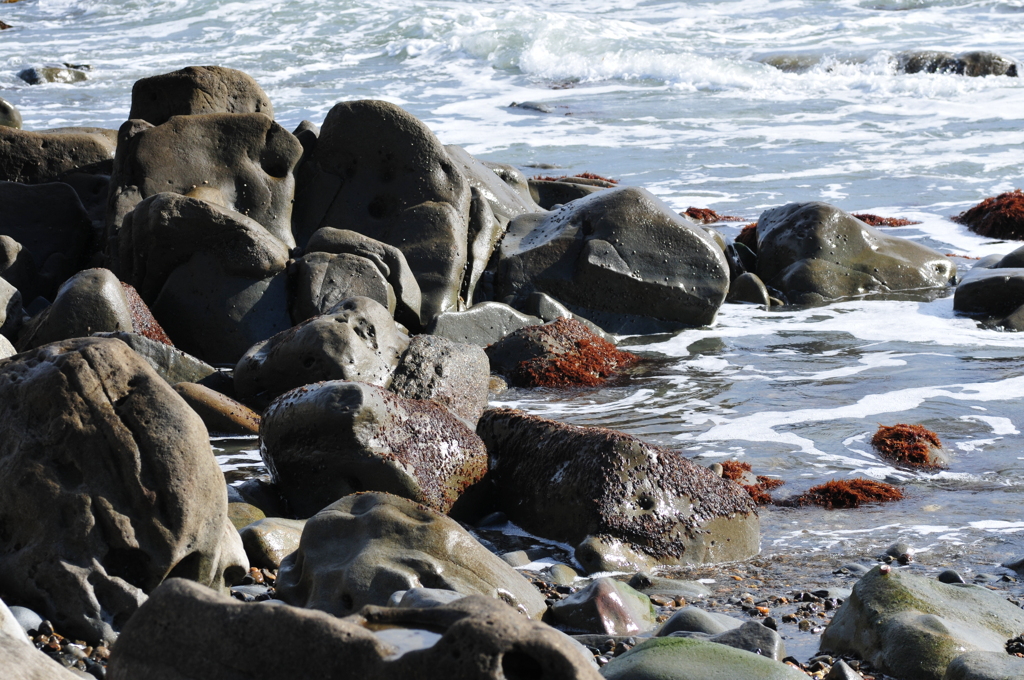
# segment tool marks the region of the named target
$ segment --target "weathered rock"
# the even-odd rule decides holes
[[[38,315],[28,322],[20,335],[17,347],[21,350],[31,349],[53,342],[66,339],[86,337],[95,332],[132,332],[132,320],[124,290],[115,275],[107,269],[90,269],[78,273],[66,281],[60,288],[53,303]]]
[[[894,569],[875,567],[854,586],[852,594],[841,606],[821,637],[821,649],[837,653],[853,653],[884,673],[909,680],[941,680],[950,662],[965,651],[1004,651],[1006,641],[1024,631],[1024,611],[1004,599],[1000,594],[978,586],[963,584],[947,584]]]
[[[551,566],[547,571],[547,575],[551,581],[559,585],[572,585],[578,577],[576,571],[567,565],[558,563]]]
[[[251,565],[258,568],[278,569],[285,557],[299,549],[301,535],[307,520],[295,520],[276,517],[269,517],[250,524],[240,529],[242,542]]]
[[[0,98],[0,126],[18,129],[22,128],[22,116],[16,107],[4,99]]]
[[[297,242],[303,247],[313,233],[324,226],[341,226],[401,249],[417,280],[422,294],[421,319],[425,324],[441,313],[456,308],[468,259],[468,226],[471,195],[470,186],[438,140],[423,123],[395,105],[380,101],[358,101],[338,103],[327,115],[315,148],[303,166],[295,200],[294,230]]]
[[[259,433],[260,416],[246,406],[208,387],[190,382],[180,382],[173,386],[174,391],[199,415],[209,432],[232,435],[255,435]]]
[[[991,52],[981,51],[964,52],[960,54],[938,51],[909,51],[898,53],[895,58],[897,70],[909,74],[920,73],[947,73],[972,77],[989,76],[1001,76],[1018,77],[1018,63]]]
[[[501,245],[495,297],[504,301],[525,301],[535,290],[555,296],[572,311],[591,320],[611,333],[650,332],[711,323],[725,298],[729,281],[729,271],[723,252],[701,228],[681,217],[643,188],[616,188],[575,202],[550,213],[526,214],[513,220]]]
[[[760,680],[807,680],[804,673],[783,663],[746,651],[708,641],[676,637],[650,639],[640,644],[614,659],[602,669],[602,676],[608,680],[721,680],[743,678],[756,678]]]
[[[863,676],[853,669],[840,658],[833,665],[829,672],[824,676],[823,680],[863,680]]]
[[[140,120],[129,120],[119,129],[116,160],[113,171],[107,217],[108,238],[114,238],[125,216],[146,198],[166,192],[192,196],[241,214],[261,225],[288,249],[295,245],[291,232],[291,215],[295,184],[292,172],[302,154],[302,147],[294,136],[265,115],[257,113],[216,113],[174,117],[157,127]]]
[[[394,294],[395,302],[394,315],[396,320],[415,332],[421,327],[420,313],[421,305],[421,294],[418,283],[401,250],[393,246],[370,238],[350,230],[325,227],[314,232],[306,246],[306,252],[318,252],[355,255],[370,260],[375,264],[390,286]]]
[[[621,582],[605,577],[593,581],[586,587],[553,604],[550,608],[551,618],[571,632],[617,635],[631,635],[648,631],[655,627],[657,614],[648,597]]]
[[[759,304],[767,307],[771,307],[770,296],[765,285],[756,275],[749,272],[744,272],[731,282],[727,302]]]
[[[963,654],[955,658],[947,667],[941,680],[1012,680],[1024,677],[1024,659],[999,651],[977,652]]]
[[[456,342],[481,346],[487,346],[499,340],[515,330],[544,323],[542,319],[524,314],[503,303],[489,301],[476,304],[466,311],[449,311],[437,317],[427,329],[427,333],[447,338]]]
[[[0,587],[15,603],[28,605],[44,614],[60,630],[89,641],[110,640],[152,589],[169,576],[183,576],[215,588],[243,576],[247,567],[239,538],[227,519],[224,481],[209,445],[207,432],[198,418],[144,360],[119,341],[88,337],[51,344],[0,363],[0,527]]]
[[[647,595],[659,595],[671,597],[681,597],[688,600],[698,600],[711,595],[712,591],[705,585],[697,581],[682,580],[652,576],[644,572],[639,572],[629,579],[628,584],[635,589]]]
[[[0,658],[3,662],[4,677],[13,680],[81,680],[79,676],[67,670],[59,663],[42,652],[35,649],[32,645],[4,632],[0,632]]]
[[[420,609],[446,605],[467,596],[463,594],[449,590],[430,588],[412,588],[411,590],[393,592],[388,606],[392,606],[400,608],[413,608]]]
[[[507,409],[486,411],[476,429],[487,445],[490,458],[490,475],[496,484],[499,503],[512,521],[535,534],[576,545],[575,557],[588,572],[649,569],[660,564],[694,564],[734,560],[757,554],[759,549],[758,522],[755,506],[742,488],[674,452],[644,442],[626,434],[596,427],[576,427]]]
[[[557,181],[530,179],[528,182],[531,198],[534,202],[544,209],[549,210],[576,200],[587,197],[594,193],[603,191],[606,187],[596,186],[569,181],[570,177],[562,181]]]
[[[754,653],[780,662],[787,656],[785,646],[780,635],[774,630],[763,625],[756,621],[748,621],[735,628],[716,634],[710,635],[706,633],[677,631],[667,636],[701,639]]]
[[[274,115],[270,100],[257,83],[248,75],[238,70],[217,66],[192,66],[173,72],[137,80],[132,89],[132,104],[129,119],[142,119],[153,125],[160,125],[174,116],[183,115],[225,113],[262,113],[272,119]]]
[[[113,131],[91,128],[70,128],[31,132],[0,125],[0,180],[32,184],[61,181],[68,175],[74,173],[100,174],[109,175],[113,166],[116,142]]]
[[[529,620],[500,603],[479,596],[464,598],[446,605],[424,609],[370,607],[345,620],[320,612],[286,606],[249,605],[215,594],[184,581],[174,579],[159,589],[133,620],[120,639],[107,676],[111,680],[135,680],[142,677],[164,680],[237,680],[285,680],[294,677],[298,668],[303,676],[341,680],[400,680],[411,679],[524,680],[528,678],[558,678],[566,680],[598,680],[599,676],[561,634],[547,626]],[[397,650],[389,641],[394,632],[425,630],[439,632],[427,635],[418,648]],[[275,645],[252,645],[252,631],[274,631]],[[388,629],[391,634],[370,632]]]
[[[0,276],[17,289],[32,292],[30,288],[34,283],[37,271],[37,266],[30,252],[14,239],[9,236],[0,234]],[[0,182],[0,191],[7,184]]]
[[[386,309],[377,302],[365,297],[355,297],[343,301],[328,314],[312,318],[251,347],[235,366],[234,379],[238,396],[243,400],[266,403],[293,388],[325,380],[350,380],[380,386],[387,386],[402,354],[409,344],[409,339],[397,326]]]
[[[228,517],[235,529],[241,531],[243,528],[266,518],[265,513],[257,507],[247,503],[241,502],[228,502]],[[255,566],[260,566],[252,564],[250,559],[250,565]]]
[[[23,311],[21,293],[3,278],[0,276],[0,336],[9,342],[9,338],[16,338],[21,327]]]
[[[366,604],[385,604],[392,592],[419,587],[447,589],[469,595],[478,594],[502,600],[528,616],[539,616],[546,608],[542,596],[526,579],[481,545],[454,521],[424,506],[390,494],[366,492],[347,496],[322,510],[306,524],[298,551],[283,560],[276,585],[278,597],[289,603],[342,616],[355,612]]]
[[[97,337],[114,338],[125,343],[141,356],[171,385],[181,382],[198,382],[214,374],[216,369],[196,358],[169,345],[155,341],[133,332],[95,333]]]
[[[19,78],[30,85],[35,85],[47,83],[59,83],[68,84],[85,81],[87,77],[86,70],[64,66],[44,66],[31,66],[21,70],[17,74]]]
[[[488,404],[490,368],[487,356],[479,346],[454,342],[441,336],[419,335],[412,338],[392,377],[389,389],[400,396],[409,399],[430,399],[439,403],[474,427]]]
[[[458,418],[433,401],[404,399],[380,388],[362,383],[330,381],[295,389],[272,403],[265,413],[261,428],[261,452],[278,488],[295,516],[308,517],[341,497],[362,490],[382,491],[412,499],[446,514],[465,489],[482,478],[487,468],[487,451],[479,438]]]
[[[656,634],[660,638],[676,632],[691,632],[717,635],[740,627],[744,622],[733,617],[712,612],[707,612],[694,606],[688,606],[677,611],[666,621]]]
[[[887,235],[839,209],[824,203],[813,202],[790,204],[763,212],[757,224],[757,274],[767,287],[780,292],[790,304],[821,304],[831,300],[860,295],[922,290],[947,287],[956,275],[956,267],[950,259],[916,242]]]
[[[457,145],[445,145],[445,149],[452,161],[456,163],[471,186],[478,189],[488,203],[494,216],[501,224],[502,231],[511,219],[529,212],[542,212],[542,208],[526,195],[523,194],[521,184],[518,189],[509,185],[507,178],[518,184],[523,174],[510,166],[484,163],[478,160]],[[495,165],[502,173],[494,171]]]
[[[293,287],[293,299],[291,307],[292,321],[299,323],[326,313],[345,299],[357,297],[372,299],[388,311],[389,316],[393,316],[396,309],[396,297],[393,289],[375,263],[366,257],[350,254],[332,254],[321,252],[311,252],[297,260],[294,266]]]

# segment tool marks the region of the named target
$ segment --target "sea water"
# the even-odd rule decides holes
[[[426,122],[444,143],[461,144],[480,158],[516,164],[530,175],[594,172],[647,188],[678,210],[697,205],[743,219],[720,226],[729,236],[768,208],[794,201],[823,200],[845,209],[921,220],[920,225],[888,230],[941,251],[969,257],[1008,252],[1021,244],[980,238],[948,219],[981,199],[1024,184],[1024,78],[896,73],[892,57],[903,50],[991,50],[1016,61],[1024,58],[1024,2],[992,0],[945,0],[543,1],[265,0],[24,0],[0,6],[0,19],[14,27],[1,32],[0,95],[21,109],[27,130],[73,125],[117,128],[127,116],[134,80],[196,64],[224,65],[249,72],[270,95],[278,121],[290,128],[305,119],[318,123],[338,101],[376,97],[399,104]],[[870,556],[899,538],[939,561],[967,556],[966,569],[985,570],[1024,551],[1024,335],[986,330],[954,313],[949,296],[926,300],[852,300],[801,310],[725,305],[714,325],[669,336],[625,339],[624,344],[659,360],[648,374],[612,387],[578,391],[512,390],[495,402],[573,423],[619,428],[707,463],[731,459],[749,462],[756,473],[784,479],[781,494],[794,494],[831,479],[866,477],[902,485],[906,501],[852,510],[766,508],[762,514],[763,553]],[[894,467],[874,453],[869,440],[879,424],[919,423],[937,432],[951,455],[949,470],[921,472]],[[89,64],[88,81],[28,86],[16,76],[26,65]],[[258,469],[253,442],[216,441],[224,468],[236,480]],[[801,73],[779,71],[761,60],[782,55],[803,66]],[[957,258],[962,273],[974,260]]]

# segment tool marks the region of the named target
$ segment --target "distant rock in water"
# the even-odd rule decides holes
[[[937,435],[920,425],[913,425],[900,423],[892,426],[880,426],[871,441],[872,446],[884,457],[900,463],[917,467],[945,467],[949,460],[942,450],[942,445]]]
[[[88,78],[85,70],[60,66],[32,66],[22,70],[17,74],[20,79],[31,85],[36,85],[46,83],[62,83],[67,84],[84,81]]]
[[[832,480],[824,484],[813,487],[803,494],[782,504],[789,506],[798,506],[816,505],[829,509],[842,509],[857,508],[866,503],[884,502],[902,500],[903,494],[897,487],[881,482],[860,478],[845,480]]]
[[[1018,189],[986,199],[968,210],[952,217],[953,221],[963,224],[979,235],[1002,239],[1024,240],[1024,192]]]
[[[991,52],[975,51],[956,54],[938,51],[906,51],[896,55],[895,60],[897,71],[909,74],[922,72],[929,73],[944,73],[976,77],[992,75],[1018,77],[1018,63]]]

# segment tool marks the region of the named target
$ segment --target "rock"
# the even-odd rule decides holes
[[[22,128],[22,116],[16,107],[4,99],[0,98],[0,126],[18,129]]]
[[[578,575],[575,570],[568,566],[563,564],[553,564],[548,570],[548,576],[552,582],[558,585],[573,585],[578,577]]]
[[[677,631],[669,634],[669,636],[696,639],[701,639],[754,653],[780,662],[787,657],[785,647],[780,635],[774,630],[757,621],[748,621],[735,628],[712,635],[706,633]]]
[[[394,606],[401,608],[407,608],[420,609],[446,605],[459,599],[466,597],[466,595],[449,590],[430,588],[413,588],[405,591],[397,591],[393,594],[391,599],[395,599],[395,595],[402,594]]]
[[[3,278],[0,278],[0,335],[9,346],[9,338],[16,338],[21,327],[23,312],[21,293]]]
[[[726,295],[729,279],[728,265],[720,248],[702,229],[681,217],[644,189],[630,187],[613,189],[575,202],[550,213],[526,214],[513,220],[501,245],[495,296],[506,302],[523,301],[537,290],[557,297],[568,308],[613,333],[647,333],[711,323]]]
[[[84,70],[59,66],[31,66],[19,71],[17,76],[30,85],[35,85],[47,83],[57,83],[68,84],[85,81],[88,77]]]
[[[276,584],[278,597],[288,603],[344,616],[368,604],[385,604],[392,592],[419,587],[447,589],[467,595],[477,594],[500,599],[530,617],[540,616],[546,609],[542,596],[526,579],[482,546],[453,520],[412,501],[385,493],[365,492],[344,497],[321,511],[306,524],[298,551],[283,560]]]
[[[452,160],[458,167],[471,186],[479,190],[489,206],[493,215],[501,225],[498,231],[499,238],[508,222],[521,214],[544,211],[529,196],[523,193],[521,183],[522,174],[510,166],[497,166],[504,177],[495,171],[494,164],[487,164],[476,159],[461,147],[454,145],[445,145],[445,149]],[[519,186],[512,186],[506,181],[506,177]]]
[[[243,215],[202,200],[164,192],[141,202],[125,219],[118,235],[121,276],[135,287],[178,347],[204,360],[216,363],[235,363],[254,344],[290,327],[286,267],[289,255],[288,246],[257,223]]]
[[[8,636],[13,639],[22,641],[27,645],[31,645],[30,639],[13,612],[7,606],[2,599],[0,602],[0,637]]]
[[[989,76],[1001,76],[1018,77],[1018,66],[1016,62],[1009,60],[991,52],[979,51],[966,52],[959,54],[937,51],[909,51],[898,53],[895,58],[897,71],[909,74],[920,73],[947,73],[972,77]]]
[[[394,315],[397,321],[413,331],[420,329],[421,293],[417,282],[401,250],[393,246],[375,240],[353,231],[326,227],[315,231],[306,246],[307,253],[317,252],[352,255],[367,259],[374,263],[391,288],[394,299]]]
[[[215,374],[216,369],[202,361],[169,345],[154,341],[135,332],[113,332],[95,333],[94,336],[112,338],[122,341],[148,362],[153,369],[170,384],[199,382]]]
[[[271,103],[266,94],[250,76],[238,70],[217,66],[192,66],[173,72],[137,80],[132,89],[132,104],[128,119],[141,119],[153,125],[161,125],[173,116],[184,115],[224,113],[262,113],[272,119],[274,115]]]
[[[60,287],[52,305],[28,322],[19,337],[18,348],[22,351],[65,339],[86,337],[95,332],[132,332],[132,320],[124,290],[115,275],[107,269],[88,269],[73,276]]]
[[[551,605],[550,610],[551,617],[569,631],[581,633],[600,633],[612,635],[631,635],[645,632],[655,627],[657,614],[648,597],[619,581],[604,577],[593,581],[586,587]]]
[[[747,303],[762,305],[766,307],[771,307],[770,296],[765,285],[756,275],[749,272],[744,272],[731,283],[726,302]]]
[[[10,612],[18,623],[22,631],[27,634],[38,630],[44,619],[32,610],[24,607],[15,606],[9,608]]]
[[[574,314],[567,308],[555,299],[545,293],[535,292],[528,297],[523,307],[526,314],[540,318],[544,322],[551,322],[561,318],[572,319],[583,324],[594,334],[613,344],[617,343],[615,336],[607,333],[597,325],[581,316]]]
[[[894,558],[898,558],[906,556],[912,556],[914,552],[913,548],[908,544],[902,541],[897,541],[886,548],[885,555]]]
[[[514,166],[508,164],[485,161],[480,161],[481,164],[491,170],[507,185],[519,194],[522,199],[527,202],[527,205],[536,205],[532,198],[528,181],[524,173]]]
[[[998,326],[1010,326],[1010,330],[1022,330],[1013,323],[1014,315],[1019,314],[1024,302],[1024,252],[1024,248],[1013,251],[1002,258],[980,261],[964,275],[954,294],[953,306],[955,311],[993,322]]]
[[[575,545],[575,557],[588,572],[650,569],[662,564],[694,564],[738,560],[758,553],[759,525],[755,507],[744,489],[675,453],[646,443],[632,436],[601,428],[572,426],[507,409],[485,411],[476,430],[486,443],[490,457],[490,476],[496,485],[498,502],[512,522],[537,535]],[[580,504],[580,497],[592,501]]]
[[[293,388],[325,380],[350,380],[383,387],[390,384],[391,377],[409,343],[408,337],[399,329],[386,309],[368,297],[355,297],[343,301],[328,314],[312,318],[251,347],[235,366],[234,377],[237,393],[242,400],[266,403]]]
[[[339,619],[322,612],[284,606],[248,605],[175,579],[159,589],[127,627],[109,667],[108,680],[133,680],[146,677],[174,680],[197,678],[208,680],[287,680],[300,668],[302,676],[343,680],[381,680],[475,678],[482,680],[524,680],[528,678],[558,678],[566,680],[599,680],[600,676],[562,635],[545,625],[527,620],[502,604],[483,597],[467,597],[443,606],[420,609],[371,607],[348,619]],[[404,653],[370,630],[427,631],[438,631],[425,644]],[[275,645],[252,645],[252,631],[274,631]]]
[[[242,502],[228,502],[228,517],[235,529],[240,531],[244,528],[255,522],[265,519],[266,515],[258,508],[250,504]],[[252,565],[251,558],[250,563],[253,567],[258,565]]]
[[[133,332],[153,341],[170,346],[173,344],[146,304],[141,298],[135,288],[129,284],[120,282],[125,294],[131,318]]]
[[[1024,574],[1024,556],[1014,558],[1002,563],[1001,566],[1015,571],[1020,574]]]
[[[976,651],[963,654],[952,660],[941,680],[1011,680],[1024,677],[1024,659],[1006,654],[1005,652],[991,651],[983,652]]]
[[[526,552],[522,550],[518,550],[505,553],[499,556],[505,563],[514,568],[524,567],[531,563],[532,561]]]
[[[828,204],[813,202],[790,204],[763,212],[757,223],[757,274],[766,286],[782,293],[790,304],[819,304],[846,297],[947,287],[956,275],[956,268],[952,261],[935,251],[913,241],[891,236]]]
[[[567,177],[564,181],[557,181],[530,179],[528,183],[531,199],[542,208],[546,210],[551,210],[578,199],[587,197],[594,193],[602,191],[605,187],[596,186],[572,182]]]
[[[244,405],[208,387],[194,383],[182,382],[174,385],[173,389],[200,417],[209,432],[230,435],[257,435],[259,431],[260,416]]]
[[[129,120],[119,129],[116,162],[113,170],[107,216],[108,239],[114,239],[126,215],[145,199],[166,192],[191,196],[241,214],[257,223],[284,245],[286,251],[295,245],[291,230],[291,215],[295,184],[292,172],[302,154],[302,147],[294,136],[265,115],[258,113],[213,113],[175,117],[156,127],[142,120]]]
[[[0,539],[0,588],[15,602],[29,602],[66,634],[92,642],[114,639],[117,631],[153,588],[169,576],[185,576],[215,589],[242,577],[248,569],[237,534],[228,521],[225,485],[201,421],[146,362],[118,340],[87,337],[51,344],[0,363],[0,469],[0,524],[6,528]]]
[[[286,515],[285,502],[277,488],[270,481],[269,475],[251,478],[234,487],[235,491],[243,501],[251,504],[259,508],[269,517],[281,517]]]
[[[50,658],[44,653],[35,649],[31,644],[26,644],[16,637],[0,632],[0,658],[3,662],[5,676],[15,680],[77,680],[79,676],[67,670],[58,662]]]
[[[949,454],[944,450],[937,434],[918,424],[898,423],[892,426],[880,425],[870,441],[873,448],[884,458],[906,466],[921,468],[947,468],[951,460]]]
[[[655,636],[662,637],[678,632],[691,632],[717,635],[739,628],[744,622],[733,617],[712,612],[707,612],[694,606],[687,606],[674,613],[657,632]]]
[[[641,571],[630,578],[628,584],[635,589],[647,595],[661,595],[675,598],[679,597],[690,600],[702,599],[712,594],[710,588],[700,582],[657,577],[652,576]]]
[[[1024,611],[1004,599],[1002,595],[979,586],[941,583],[936,580],[893,569],[883,572],[882,567],[875,567],[854,586],[852,595],[843,603],[822,635],[821,650],[841,654],[852,653],[888,675],[926,680],[941,680],[950,662],[965,651],[1003,651],[1006,641],[1024,630]]]
[[[464,311],[449,311],[438,316],[426,330],[428,334],[440,336],[461,343],[486,346],[496,342],[515,330],[544,323],[542,319],[524,314],[503,303],[495,302],[481,302]]]
[[[602,669],[602,676],[608,680],[708,680],[712,678],[755,678],[759,680],[806,680],[806,675],[801,671],[775,660],[746,651],[708,641],[675,637],[649,639],[615,658]]]
[[[863,680],[863,677],[842,660],[837,660],[827,674],[825,675],[823,680]]]
[[[306,254],[296,262],[293,288],[292,319],[297,323],[326,313],[343,300],[354,297],[370,298],[384,307],[390,316],[394,314],[396,306],[394,291],[375,264],[367,258],[349,254],[334,255],[320,252]]]
[[[0,360],[13,356],[17,353],[17,351],[7,338],[0,334]]]
[[[392,377],[389,390],[406,399],[430,399],[442,405],[474,427],[487,405],[489,396],[490,367],[487,356],[479,346],[454,342],[441,336],[419,335],[412,338]]]
[[[421,289],[421,319],[425,325],[441,313],[457,307],[468,256],[468,226],[471,195],[470,186],[440,143],[423,123],[395,105],[380,101],[339,102],[327,115],[314,150],[303,165],[295,200],[295,238],[301,247],[321,227],[338,225],[401,249]]]
[[[965,583],[965,581],[961,575],[954,570],[945,570],[939,574],[937,578],[940,582],[950,584],[961,583]]]
[[[264,414],[261,429],[261,452],[274,481],[295,516],[308,517],[342,497],[361,490],[381,491],[409,498],[446,514],[465,489],[482,478],[487,469],[487,451],[479,437],[447,409],[431,401],[404,399],[382,389],[363,383],[330,381],[295,389],[273,402]]]
[[[245,551],[251,565],[259,568],[278,569],[285,557],[299,549],[301,535],[307,520],[295,520],[276,517],[268,517],[254,522],[239,529]]]
[[[90,128],[70,128],[31,132],[0,125],[0,180],[31,184],[37,184],[60,181],[72,174],[79,173],[109,175],[113,166],[116,142],[113,131]]]

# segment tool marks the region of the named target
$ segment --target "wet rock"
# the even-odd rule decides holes
[[[60,181],[72,174],[79,173],[109,175],[113,166],[116,142],[113,131],[93,128],[70,128],[31,132],[0,125],[0,180],[34,184]]]
[[[85,81],[88,77],[84,70],[59,66],[30,66],[18,72],[17,76],[22,80],[30,85],[37,85],[47,83],[57,83],[68,84]]]
[[[937,434],[919,425],[899,423],[892,426],[880,425],[871,441],[872,446],[884,457],[902,464],[917,467],[932,468],[947,467],[949,463],[949,456],[943,449]]]
[[[270,100],[260,86],[248,75],[238,70],[217,66],[192,66],[173,72],[137,80],[132,89],[132,103],[129,119],[142,119],[153,125],[160,125],[173,116],[184,115],[224,113],[262,113],[272,119],[274,115]]]
[[[975,317],[987,323],[1015,331],[1024,330],[1024,326],[1019,318],[1024,304],[1024,268],[1010,268],[982,267],[980,262],[966,275],[956,289],[953,305],[955,311]]]
[[[285,557],[299,549],[300,537],[307,520],[295,520],[276,517],[269,517],[240,528],[240,534],[245,551],[251,565],[259,568],[278,569]]]
[[[487,468],[487,452],[481,440],[459,418],[432,401],[405,399],[377,387],[356,382],[330,381],[295,389],[272,403],[265,413],[261,428],[261,452],[276,484],[295,516],[308,517],[345,495],[362,490],[383,491],[412,499],[446,514],[465,489],[482,478]]]
[[[174,391],[198,414],[209,432],[230,435],[255,435],[259,433],[260,416],[246,406],[206,386],[189,382],[180,382],[173,386]]]
[[[700,228],[681,217],[644,189],[630,187],[613,189],[567,205],[550,213],[526,214],[513,220],[501,245],[496,290],[498,299],[525,301],[535,290],[556,296],[566,307],[613,333],[647,333],[710,323],[724,300],[728,286],[728,266],[720,247]]]
[[[430,588],[413,588],[405,591],[396,591],[390,599],[396,603],[392,606],[400,608],[408,608],[421,609],[442,606],[466,597],[466,595],[449,590]]]
[[[652,576],[644,572],[639,572],[629,579],[628,584],[635,589],[647,595],[661,595],[676,598],[683,598],[689,600],[697,600],[711,595],[712,591],[705,585],[696,581],[679,580]]]
[[[59,289],[52,305],[28,322],[19,337],[18,346],[21,351],[65,339],[86,337],[95,332],[131,332],[132,320],[124,290],[115,275],[107,269],[90,269],[78,273],[66,281]]]
[[[262,510],[250,504],[242,502],[229,502],[228,507],[228,517],[235,529],[239,531],[245,527],[266,517]],[[251,558],[249,563],[253,566],[258,566],[252,564]]]
[[[571,426],[508,409],[497,409],[485,412],[476,429],[486,443],[490,457],[490,474],[496,485],[499,504],[513,522],[534,534],[576,545],[575,558],[591,573],[599,571],[645,570],[661,564],[696,564],[740,559],[758,552],[758,518],[753,504],[744,489],[673,452],[646,443],[631,436],[603,428]],[[581,497],[593,502],[579,503]]]
[[[9,338],[16,338],[22,323],[23,310],[21,293],[3,278],[0,276],[0,335],[9,344]]]
[[[560,585],[572,585],[578,577],[578,575],[575,570],[568,566],[563,564],[553,564],[546,572],[553,583]]]
[[[765,285],[756,275],[749,272],[744,272],[731,283],[726,302],[759,304],[767,307],[771,307],[770,296]]]
[[[956,657],[947,668],[941,680],[1008,680],[1024,677],[1024,659],[995,651],[973,651]]]
[[[468,259],[469,240],[468,228],[471,187],[438,140],[423,123],[395,105],[380,101],[358,101],[338,103],[327,115],[315,147],[303,165],[295,200],[295,237],[302,247],[314,232],[325,226],[341,226],[401,249],[421,289],[421,318],[424,325],[441,313],[456,308]]]
[[[614,659],[602,669],[602,676],[608,680],[706,680],[710,678],[756,678],[760,680],[806,680],[806,675],[801,671],[775,660],[733,647],[703,640],[674,637],[663,637],[645,641]]]
[[[965,651],[988,651],[1005,653],[1006,640],[1024,630],[1024,612],[1004,599],[1002,595],[979,586],[960,584],[946,584],[883,565],[873,569],[854,586],[852,594],[837,612],[821,637],[821,649],[839,654],[852,653],[886,674],[928,680],[941,680],[950,662]]]
[[[888,235],[864,223],[845,212],[828,204],[812,202],[791,204],[763,212],[757,224],[757,274],[767,287],[781,292],[790,304],[820,304],[836,299],[875,293],[887,293],[947,287],[956,274],[955,264],[941,254],[915,242]]]
[[[438,316],[426,330],[428,334],[444,337],[456,342],[484,346],[490,345],[518,329],[543,323],[542,319],[524,314],[503,303],[495,302],[481,302],[464,311],[449,311]]]
[[[4,99],[0,98],[0,126],[18,129],[22,128],[22,116],[16,107]]]
[[[757,60],[772,67],[787,73],[803,74],[811,70],[821,62],[820,56],[811,54],[781,54],[767,57]]]
[[[492,171],[507,185],[519,194],[528,205],[532,204],[536,205],[533,201],[527,179],[524,173],[516,167],[509,164],[486,161],[480,161],[482,165],[488,168]]]
[[[748,621],[735,628],[712,635],[706,633],[677,631],[668,635],[672,637],[681,637],[693,639],[701,639],[754,653],[780,662],[787,657],[785,647],[780,635],[774,630],[757,621]]]
[[[597,186],[581,183],[573,182],[567,177],[565,181],[557,181],[533,179],[528,180],[528,186],[530,191],[531,199],[539,206],[545,210],[550,210],[579,199],[587,197],[608,187]]]
[[[678,632],[690,632],[716,635],[739,628],[744,622],[733,617],[712,612],[707,612],[694,606],[688,606],[677,611],[666,621],[656,634],[659,638]]]
[[[389,389],[396,394],[407,399],[430,399],[442,405],[474,427],[488,404],[490,368],[487,356],[481,348],[475,345],[457,343],[440,336],[418,335],[411,339],[394,372]]]
[[[278,597],[289,603],[342,616],[355,612],[366,604],[386,604],[392,592],[420,587],[447,589],[468,595],[478,594],[502,600],[529,617],[539,616],[546,608],[542,596],[526,579],[481,545],[454,521],[424,506],[391,494],[366,492],[347,496],[324,509],[306,523],[298,551],[283,561],[277,582]]]
[[[121,331],[115,332],[94,333],[95,337],[113,338],[122,341],[147,361],[153,369],[170,384],[199,382],[216,373],[216,369],[202,361],[169,345],[152,340],[137,333]]]
[[[991,76],[1001,76],[1018,77],[1018,63],[991,52],[974,51],[957,54],[939,51],[909,51],[898,53],[895,58],[897,71],[909,74],[920,73],[946,73],[972,77]]]
[[[241,399],[264,404],[293,388],[325,380],[350,380],[378,386],[387,386],[402,354],[408,346],[410,340],[397,326],[385,307],[368,298],[358,297],[344,300],[327,314],[312,318],[251,347],[235,366],[234,379],[237,393]]]
[[[419,286],[401,250],[391,245],[375,240],[353,231],[326,227],[316,231],[310,238],[306,248],[307,253],[317,252],[357,256],[371,261],[377,268],[391,289],[394,300],[393,314],[397,322],[416,332],[421,326],[420,312],[421,308],[421,294]],[[303,319],[296,318],[297,322]]]
[[[199,419],[143,359],[117,340],[88,337],[51,344],[0,363],[0,465],[5,471],[0,499],[0,525],[7,527],[0,539],[0,588],[15,602],[30,602],[58,628],[87,641],[110,640],[152,589],[168,576],[184,576],[215,589],[243,575],[247,568],[239,537],[226,518],[227,503],[223,477],[210,448],[207,432]]]
[[[645,632],[655,627],[657,614],[648,597],[621,582],[605,577],[594,580],[586,587],[550,606],[550,616],[568,631],[582,633],[603,633],[611,635],[630,635]]]

